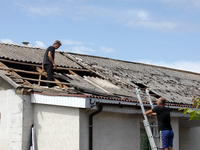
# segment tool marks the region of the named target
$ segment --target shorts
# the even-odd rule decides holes
[[[173,142],[174,134],[172,130],[162,130],[159,132],[159,136],[160,148],[164,148],[162,149],[167,148],[170,146],[173,147]]]

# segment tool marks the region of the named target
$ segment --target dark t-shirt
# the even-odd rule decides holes
[[[43,62],[44,66],[46,64],[52,65],[52,63],[49,59],[48,55],[49,51],[51,51],[53,60],[54,60],[55,50],[55,48],[53,46],[49,46],[46,51],[44,55]]]
[[[171,124],[170,111],[168,108],[160,106],[157,106],[153,108],[152,111],[156,113],[157,113],[158,127],[159,132],[161,130],[172,130]]]

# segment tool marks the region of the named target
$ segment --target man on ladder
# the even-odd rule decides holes
[[[165,99],[161,97],[162,98],[159,98],[157,102],[157,106],[152,109],[148,111],[146,111],[146,115],[152,114],[153,115],[157,115],[158,125],[159,136],[160,146],[165,150],[173,150],[173,140],[174,134],[172,130],[171,123],[170,113],[169,109],[165,107],[166,100]]]

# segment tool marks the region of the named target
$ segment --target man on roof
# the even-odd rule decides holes
[[[55,68],[56,70],[57,66],[54,61],[55,54],[55,50],[59,48],[62,45],[60,41],[56,40],[53,45],[54,46],[49,46],[46,51],[44,55],[42,66],[42,70],[44,71],[45,70],[47,74],[47,79],[48,81],[52,81],[53,79],[54,70],[52,69]],[[54,86],[50,83],[47,83],[47,85],[49,88]]]
[[[173,140],[174,134],[171,126],[171,122],[170,111],[169,109],[165,107],[166,99],[161,97],[157,101],[157,106],[152,109],[153,110],[146,111],[146,115],[151,114],[155,116],[157,116],[158,123],[159,139],[161,148],[163,148],[163,150],[173,150]]]

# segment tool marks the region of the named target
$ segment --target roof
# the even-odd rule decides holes
[[[194,95],[199,96],[200,94],[200,74],[187,71],[179,70],[163,67],[132,62],[117,60],[113,59],[94,56],[71,53],[67,53],[72,57],[76,58],[76,60],[88,67],[90,69],[99,74],[113,83],[121,87],[126,89],[129,93],[134,91],[135,86],[142,88],[149,88],[151,92],[155,94],[166,98],[169,102],[186,103],[190,103]]]
[[[22,45],[3,43],[0,42],[0,76],[5,80],[6,80],[16,88],[29,88],[36,92],[45,93],[54,93],[80,95],[86,95],[92,97],[102,97],[115,100],[133,102],[137,101],[137,97],[135,93],[135,86],[143,89],[150,88],[150,93],[153,97],[157,98],[161,96],[166,98],[171,104],[191,104],[191,101],[194,95],[199,96],[200,87],[199,89],[200,81],[200,74],[191,72],[156,66],[144,64],[101,57],[79,54],[60,51],[56,51],[55,61],[59,67],[55,70],[54,79],[54,83],[58,87],[50,89],[46,87],[46,74],[40,71],[43,57],[45,50],[41,48]]]
[[[4,43],[0,42],[0,49],[1,53],[0,58],[4,59],[17,61],[20,62],[24,62],[38,64],[42,65],[41,64],[43,59],[44,53],[46,49],[25,45],[14,44]],[[65,56],[64,52],[58,51],[56,51],[55,56],[55,63],[59,66],[61,67],[82,68],[81,66],[69,59]]]

